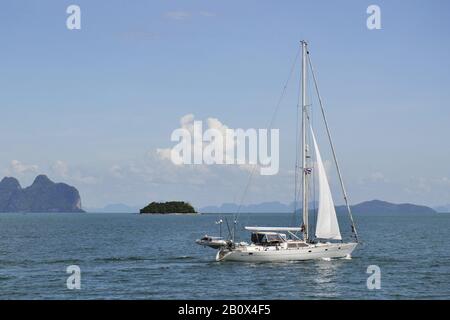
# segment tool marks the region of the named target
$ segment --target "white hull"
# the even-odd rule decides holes
[[[229,261],[252,262],[269,262],[292,261],[296,261],[316,259],[321,259],[342,258],[349,257],[357,245],[357,243],[318,243],[299,248],[288,249],[272,247],[250,246],[246,246],[238,247],[232,250],[222,249],[216,254],[216,261]]]

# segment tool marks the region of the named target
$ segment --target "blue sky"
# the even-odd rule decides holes
[[[171,148],[170,135],[185,114],[194,114],[196,119],[216,118],[231,128],[266,128],[302,38],[308,40],[351,201],[356,202],[377,198],[398,202],[411,202],[432,205],[450,203],[450,152],[447,141],[450,134],[450,71],[450,4],[445,1],[166,1],[2,1],[0,9],[0,174],[17,176],[23,185],[29,185],[37,173],[45,173],[55,180],[71,183],[80,190],[85,206],[93,207],[118,202],[140,205],[153,200],[183,199],[199,206],[236,201],[244,189],[248,173],[239,169],[217,167],[175,168],[154,155],[156,148]],[[294,120],[299,69],[297,68],[275,123],[280,130],[281,148],[281,168],[279,176],[256,177],[245,202],[259,202],[269,200],[292,201],[293,196]],[[70,31],[66,28],[66,7],[71,4],[80,5],[82,14],[82,30]],[[382,30],[368,30],[366,9],[372,3],[381,7]],[[336,180],[332,173],[331,184],[336,186]],[[324,158],[331,158],[324,150]]]

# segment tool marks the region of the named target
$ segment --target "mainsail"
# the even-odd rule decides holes
[[[319,150],[312,127],[311,131],[316,157],[316,165],[315,167],[317,176],[319,193],[319,200],[317,221],[316,230],[316,238],[340,240],[342,239],[340,232],[336,214],[333,200],[325,170]]]

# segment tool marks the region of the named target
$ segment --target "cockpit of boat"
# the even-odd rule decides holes
[[[251,242],[255,244],[264,245],[277,245],[279,244],[287,241],[287,237],[286,234],[273,232],[253,232],[251,235]]]

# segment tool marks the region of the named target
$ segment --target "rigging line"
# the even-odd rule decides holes
[[[318,210],[317,206],[316,187],[317,181],[315,171],[315,163],[312,159],[317,159],[315,148],[311,153],[311,157],[310,166],[312,171],[311,174],[311,187],[310,191],[312,194],[312,220],[310,225],[311,227],[311,237],[312,241],[315,241],[315,229],[317,225],[317,214]],[[309,126],[314,133],[314,118],[315,120],[314,105],[313,98],[311,98],[310,105],[310,112],[306,114],[308,122],[309,122]],[[310,97],[313,97],[313,92],[312,85],[308,85],[308,92]],[[313,145],[311,138],[311,134],[308,141],[309,145]],[[312,80],[309,78],[309,83]]]
[[[312,169],[313,175],[312,181],[313,205],[313,221],[312,226],[313,230],[317,229],[317,224],[318,210],[316,193],[317,185],[318,184],[316,174],[315,175],[316,169],[315,171],[316,165],[313,161]],[[314,151],[315,159],[317,159],[315,148],[314,147]],[[314,240],[316,240],[315,231],[313,235]],[[312,121],[310,124],[312,129],[313,129]]]
[[[298,88],[299,88],[297,97],[296,116],[296,127],[295,150],[295,155],[294,184],[295,182],[294,189],[294,208],[293,213],[291,219],[291,225],[295,225],[295,221],[297,213],[297,206],[298,196],[297,192],[298,188],[298,181],[299,157],[299,133],[300,135],[299,128],[299,112],[301,95],[300,91],[301,83],[302,79],[299,79],[299,84]]]
[[[287,79],[282,90],[282,92],[279,98],[275,109],[271,119],[269,123],[268,130],[269,131],[271,130],[279,109],[282,101],[286,92],[286,90],[291,78],[300,53],[300,49],[298,49],[291,67],[288,78]],[[257,168],[256,164],[252,169],[249,176],[248,181],[245,188],[236,214],[235,213],[235,217],[234,221],[238,220],[243,203],[244,200],[249,188],[252,179]],[[235,235],[233,232],[233,240]]]
[[[295,162],[294,171],[294,194],[293,207],[293,211],[291,215],[290,222],[290,226],[294,226],[295,224],[295,213],[297,209],[297,204],[296,206],[297,198],[297,161]]]
[[[355,223],[353,218],[346,191],[342,177],[336,154],[332,140],[330,131],[327,120],[325,114],[322,101],[318,87],[317,81],[315,75],[314,69],[311,60],[309,52],[307,54],[308,61],[311,71],[313,78],[315,88],[321,110],[322,115],[327,133],[331,148],[336,167],[343,194],[344,199],[350,219],[352,228],[352,231],[354,234],[356,242],[359,241]]]
[[[312,228],[314,231],[312,234],[313,241],[317,240],[315,233],[315,229],[317,228],[318,208],[317,193],[317,189],[318,183],[317,178],[315,174],[316,162],[315,164],[313,160],[312,165],[312,172],[313,178],[312,176],[313,194],[313,219]],[[310,110],[311,115],[310,118],[310,126],[314,132],[315,111],[313,107],[311,107]],[[313,97],[313,92],[312,85],[309,86],[309,88],[310,96]],[[311,100],[311,105],[315,104]],[[311,82],[311,79],[308,80]],[[314,158],[317,159],[317,156]],[[314,152],[315,154],[315,149]]]
[[[232,235],[228,222],[228,220],[225,216],[224,220],[225,219],[226,224],[228,231],[228,237],[230,238]]]
[[[307,161],[305,165],[307,169],[313,169],[313,152],[310,147],[312,144],[312,139],[311,134],[307,134],[306,139],[306,143],[307,157]],[[312,208],[310,206],[311,201],[310,197],[314,188],[314,178],[313,171],[311,171],[307,186],[306,191],[309,195],[307,205],[307,213],[309,218],[310,216],[311,209],[314,210],[314,202]],[[312,109],[313,103],[311,98],[310,103],[306,106],[310,108],[305,110],[306,121],[305,123],[308,128],[312,128],[313,124],[312,122],[313,108]],[[313,219],[308,219],[308,237],[310,241],[313,239],[314,232],[311,232],[314,230],[313,226]],[[309,97],[312,97],[310,90],[310,86],[308,86]],[[310,79],[308,77],[307,81]],[[306,131],[309,132],[309,130]]]
[[[294,181],[294,208],[293,213],[291,219],[291,225],[295,225],[295,219],[297,208],[297,195],[298,175],[298,125],[298,109],[299,105],[297,103],[296,112],[296,127],[295,152]]]

